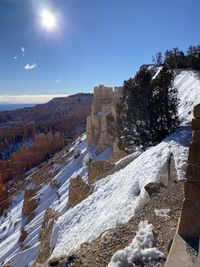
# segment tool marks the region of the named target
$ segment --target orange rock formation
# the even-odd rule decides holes
[[[98,85],[100,86],[94,88],[93,102],[91,106],[91,115],[87,119],[87,124],[86,128],[87,134],[87,139],[89,146],[95,145],[97,149],[97,152],[101,152],[109,146],[114,147],[117,151],[117,145],[113,146],[114,142],[114,138],[110,135],[108,131],[107,120],[107,115],[111,114],[116,115],[116,105],[120,99],[122,93],[123,87],[114,87],[114,91],[112,87],[106,87],[102,85]]]
[[[54,134],[50,132],[46,134],[39,134],[35,136],[33,146],[29,148],[27,147],[23,147],[17,150],[16,152],[12,153],[10,160],[0,160],[0,197],[6,196],[6,191],[5,182],[9,180],[18,175],[23,173],[30,168],[40,163],[46,159],[52,154],[60,150],[64,145],[64,140],[63,135],[58,132]]]

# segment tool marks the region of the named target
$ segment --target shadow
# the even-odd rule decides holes
[[[199,246],[199,237],[183,237],[183,238],[186,242],[189,246],[190,244],[190,247],[196,251],[198,254]]]
[[[163,141],[168,143],[169,142],[173,141],[182,145],[188,147],[192,140],[192,129],[191,125],[183,125],[185,126],[181,126],[175,130],[175,132],[164,139]]]

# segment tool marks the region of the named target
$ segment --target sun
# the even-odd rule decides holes
[[[57,24],[57,20],[55,15],[47,10],[43,10],[41,17],[42,19],[42,26],[48,30],[52,30],[56,28]]]

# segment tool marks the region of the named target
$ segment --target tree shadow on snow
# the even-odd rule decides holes
[[[175,132],[164,139],[164,142],[169,142],[173,141],[180,144],[184,146],[189,146],[192,140],[192,129],[191,125],[183,125],[185,126],[181,126],[175,130]]]

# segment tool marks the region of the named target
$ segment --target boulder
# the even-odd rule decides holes
[[[151,198],[155,196],[159,193],[161,188],[165,186],[161,183],[156,183],[150,182],[152,183],[149,183],[144,187],[145,189],[148,193],[150,197]]]

